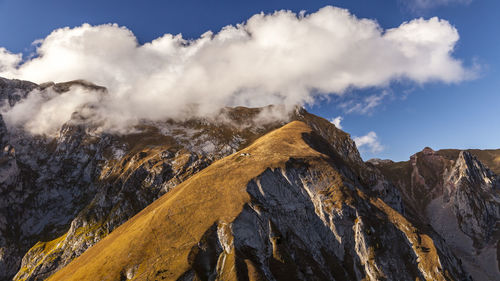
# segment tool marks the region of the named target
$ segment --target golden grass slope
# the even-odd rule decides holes
[[[311,148],[302,138],[303,133],[310,133],[311,129],[303,122],[295,121],[262,137],[244,150],[217,161],[153,203],[61,270],[49,278],[49,280],[119,280],[127,269],[135,270],[134,279],[152,279],[158,271],[167,273],[167,279],[176,279],[189,269],[188,256],[192,247],[200,241],[205,231],[213,225],[232,222],[241,211],[245,203],[249,202],[250,198],[246,190],[248,182],[269,168],[280,168],[291,158],[316,158],[325,156]]]
[[[431,238],[418,232],[405,218],[379,199],[369,197],[360,190],[347,188],[340,179],[341,175],[329,164],[332,159],[311,147],[305,140],[305,136],[313,133],[311,127],[300,121],[294,121],[278,129],[273,131],[260,138],[248,147],[216,162],[193,176],[157,200],[52,276],[47,280],[177,280],[194,267],[191,262],[193,249],[211,243],[207,233],[213,230],[215,225],[226,234],[227,239],[233,240],[230,226],[242,212],[245,205],[250,203],[251,199],[247,190],[249,182],[261,175],[269,168],[273,169],[278,168],[285,169],[286,164],[291,158],[303,160],[323,172],[317,174],[318,177],[328,177],[331,184],[323,187],[322,193],[325,198],[326,209],[343,209],[343,205],[361,206],[360,212],[377,214],[373,217],[367,216],[367,222],[373,220],[372,224],[379,223],[381,219],[397,227],[404,235],[417,259],[418,269],[426,280],[449,280],[442,268],[438,252]],[[217,280],[237,280],[234,248],[218,257],[223,262],[217,262]],[[258,267],[249,260],[245,260],[249,280],[262,280]],[[273,240],[273,257],[282,262],[289,259],[285,256]],[[374,257],[364,266],[374,272],[378,272]],[[380,271],[378,275],[383,277],[384,273]]]

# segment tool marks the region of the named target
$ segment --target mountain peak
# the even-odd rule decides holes
[[[56,92],[61,93],[69,91],[71,87],[76,86],[82,87],[89,90],[98,91],[106,91],[106,88],[102,86],[95,85],[95,84],[85,80],[74,80],[66,82],[57,83],[51,82],[46,82],[39,85],[37,86],[41,89],[39,90],[44,90],[50,88],[51,88]]]

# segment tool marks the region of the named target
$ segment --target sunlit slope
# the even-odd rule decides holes
[[[248,182],[269,168],[282,166],[290,157],[304,158],[313,157],[322,157],[320,153],[314,150],[303,141],[302,134],[311,132],[304,123],[295,121],[266,135],[244,150],[216,162],[152,204],[60,271],[53,275],[49,280],[119,280],[123,274],[123,269],[137,267],[135,276],[142,279],[153,275],[159,271],[168,272],[170,277],[179,276],[189,269],[188,255],[192,247],[200,241],[205,231],[215,223],[230,222],[241,212],[243,207],[251,199],[246,190]],[[248,152],[249,156],[241,155]]]
[[[294,121],[261,137],[248,147],[216,162],[193,176],[153,203],[52,276],[48,280],[383,280],[466,280],[458,260],[444,247],[414,226],[401,215],[377,197],[368,195],[368,190],[360,184],[359,178],[330,144],[303,122]]]

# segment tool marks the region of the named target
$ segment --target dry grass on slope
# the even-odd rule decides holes
[[[120,280],[128,270],[134,271],[137,279],[153,278],[157,272],[165,273],[168,279],[175,279],[189,269],[188,256],[192,247],[198,243],[206,230],[216,223],[230,223],[241,212],[244,205],[251,200],[246,190],[247,183],[269,168],[280,168],[291,158],[312,158],[325,157],[304,142],[302,135],[312,131],[304,122],[294,121],[260,138],[247,148],[214,163],[153,203],[61,270],[49,278],[49,280]]]
[[[387,219],[399,229],[406,237],[411,244],[412,249],[417,257],[418,268],[425,278],[425,280],[441,280],[439,281],[451,280],[452,278],[448,277],[449,273],[442,270],[438,252],[431,237],[426,234],[422,233],[416,228],[405,218],[378,198],[376,199],[370,199],[371,204],[387,215]]]

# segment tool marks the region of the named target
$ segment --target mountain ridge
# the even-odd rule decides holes
[[[203,239],[204,230],[209,231],[211,225],[217,226],[217,234],[229,225],[232,229],[233,237],[224,237],[228,240],[249,239],[253,236],[241,239],[239,235],[245,236],[245,232],[240,233],[236,230],[237,226],[236,217],[231,212],[233,204],[238,204],[237,213],[242,211],[244,203],[249,204],[251,199],[247,194],[242,198],[237,190],[245,191],[246,181],[258,188],[261,196],[267,197],[269,185],[256,182],[252,184],[251,179],[262,173],[281,174],[275,170],[282,170],[293,159],[302,165],[308,163],[317,169],[325,164],[325,170],[330,164],[312,163],[329,157],[318,151],[306,141],[302,140],[304,134],[311,134],[311,129],[303,122],[294,121],[281,128],[267,134],[245,149],[216,162],[179,186],[175,190],[156,201],[95,246],[53,276],[49,280],[119,279],[121,273],[128,279],[150,279],[156,274],[155,278],[180,279],[190,276],[202,280],[215,278],[219,280],[240,280],[245,277],[238,273],[238,268],[235,263],[230,269],[226,269],[231,260],[232,246],[223,245],[225,252],[207,264],[206,259],[216,250],[195,245],[206,243]],[[284,240],[278,243],[274,240],[287,239],[283,232],[272,226],[280,223],[270,221],[270,231],[275,233],[269,239],[273,249],[269,268],[250,258],[254,274],[261,278],[298,278],[302,275],[305,280],[321,274],[328,278],[327,272],[315,271],[314,275],[306,270],[289,268],[293,264],[300,265],[300,259],[293,261],[293,257],[283,248]],[[417,268],[421,275],[436,280],[445,280],[445,273],[439,269],[436,249],[428,236],[422,234],[419,243],[417,238],[407,238],[414,243],[413,249],[416,256],[425,256]],[[365,197],[361,191],[342,182],[342,176],[333,169],[324,176],[340,180],[330,192],[341,192],[338,196],[347,197],[339,202],[333,202],[325,206],[326,209],[338,207],[345,208],[336,204],[352,201],[358,196]],[[178,216],[192,219],[196,222],[186,225],[186,220],[175,220],[175,212],[182,208],[184,202],[192,202],[181,195],[188,197],[202,195],[203,201],[211,203],[208,207],[190,208],[184,209]],[[383,272],[382,268],[378,268],[375,261],[361,260],[359,262],[370,279],[377,279],[388,274],[394,274],[394,270]],[[370,203],[388,215],[397,213],[379,199]],[[142,223],[142,227],[134,225],[149,215],[157,217],[161,223],[173,220],[171,227],[157,225],[153,218]],[[155,239],[161,239],[156,243],[149,241],[145,244],[136,241],[142,238],[150,226]],[[211,197],[227,192],[227,188],[219,189],[218,185],[231,186],[234,191],[226,195],[231,197],[222,202]],[[194,236],[193,242],[186,248],[173,241]],[[406,221],[399,221],[403,217],[390,215],[390,220],[409,227]],[[221,208],[224,206],[218,219],[211,219],[210,213]],[[202,187],[208,183],[216,189],[215,195],[211,195],[210,186],[206,192]],[[256,159],[253,164],[264,166],[248,169],[246,162]],[[255,214],[264,211],[257,206],[248,205]],[[295,181],[289,178],[289,171],[282,171],[284,178],[289,182]],[[134,238],[126,238],[139,230],[141,233]],[[109,261],[117,262],[122,264],[116,267],[112,266]],[[197,235],[193,234],[200,225],[204,225]],[[146,260],[136,255],[153,256]],[[191,234],[176,235],[182,230]],[[231,166],[237,163],[241,165],[239,169]],[[252,175],[242,176],[250,170]],[[359,278],[360,271],[353,274]],[[360,259],[367,258],[358,253]],[[158,258],[166,255],[167,260]],[[197,252],[192,260],[193,251]],[[227,175],[221,178],[219,173]],[[180,204],[172,207],[168,204]],[[257,259],[266,258],[257,255]],[[227,168],[231,173],[224,173]],[[358,223],[365,218],[358,218]],[[179,255],[179,250],[181,258],[173,258]],[[335,196],[329,198],[336,201]],[[289,207],[292,202],[287,200]],[[281,193],[287,190],[275,191]],[[124,250],[122,245],[128,245]],[[135,254],[137,249],[141,254]],[[278,263],[273,269],[273,263]],[[326,204],[327,201],[318,201]],[[178,242],[182,245],[187,242]],[[308,142],[313,143],[314,138]],[[317,177],[322,173],[318,171]],[[274,139],[279,139],[275,144]],[[238,183],[233,183],[236,178]],[[226,248],[230,248],[228,253]]]

